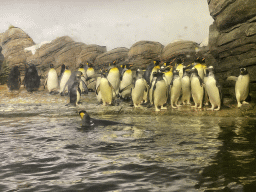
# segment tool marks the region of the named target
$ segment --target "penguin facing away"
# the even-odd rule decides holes
[[[14,66],[10,72],[10,75],[9,73],[7,84],[9,91],[15,90],[19,90],[21,82],[20,75],[19,67],[18,66]]]
[[[39,77],[38,72],[35,65],[33,64],[32,64],[27,68],[26,66],[25,73],[24,81],[25,83],[25,88],[26,88],[28,92],[32,92],[33,91],[38,90],[38,89],[40,85],[40,75]]]
[[[172,108],[176,108],[181,105],[178,105],[178,101],[180,97],[181,93],[182,87],[181,79],[179,75],[180,74],[179,71],[174,70],[173,74],[173,76],[174,74],[173,79],[170,86],[171,86],[171,104]],[[175,104],[176,106],[173,105]]]
[[[195,106],[190,106],[193,107],[198,108],[202,108],[202,103],[204,94],[203,81],[199,75],[198,76],[198,72],[196,68],[192,68],[191,73],[191,92],[193,100],[195,104]]]
[[[153,100],[155,107],[155,111],[160,111],[159,107],[161,107],[161,109],[166,109],[168,108],[163,106],[167,103],[167,98],[168,94],[167,92],[168,90],[167,85],[164,79],[163,78],[163,73],[161,72],[156,72],[153,74],[155,78],[156,76],[156,81],[153,88]]]
[[[232,76],[228,77],[227,80],[232,80],[236,81],[235,86],[235,90],[236,98],[238,105],[239,109],[242,105],[243,104],[249,104],[244,100],[246,100],[249,94],[249,85],[250,79],[249,74],[246,68],[240,68],[240,75],[238,77]]]
[[[216,78],[215,80],[214,69],[212,66],[209,66],[208,69],[209,71],[207,80],[205,84],[205,88],[208,94],[210,102],[212,106],[211,108],[207,109],[208,110],[220,110],[221,104],[221,93],[220,86],[218,84]],[[214,108],[218,107],[217,108],[217,109]]]
[[[45,81],[44,88],[46,83],[47,84],[47,88],[50,94],[53,93],[54,90],[57,90],[58,86],[58,76],[56,70],[54,68],[53,64],[50,64],[50,69],[48,73],[47,77]]]

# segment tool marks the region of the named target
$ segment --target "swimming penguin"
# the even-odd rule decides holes
[[[110,64],[109,68],[110,67],[108,72],[107,79],[112,86],[113,86],[115,93],[114,98],[117,94],[118,96],[119,91],[120,81],[120,73],[118,67],[116,65],[116,61],[114,61]]]
[[[57,91],[58,85],[58,76],[56,70],[54,68],[53,64],[50,64],[50,69],[48,73],[47,77],[45,81],[44,86],[44,88],[46,83],[47,85],[47,87],[50,94],[54,92],[56,89]]]
[[[68,66],[66,66],[66,68],[64,72],[63,73],[62,77],[60,81],[60,87],[59,92],[62,96],[63,95],[67,94],[68,90],[68,86],[67,88],[66,84],[68,81],[71,75],[71,71],[70,71]]]
[[[190,103],[191,95],[191,86],[190,77],[190,73],[187,69],[187,67],[184,67],[183,70],[183,76],[181,80],[182,92],[182,96],[181,101],[183,104],[183,105],[187,104],[188,105],[192,104]]]
[[[27,68],[26,66],[25,73],[24,81],[25,83],[25,88],[26,88],[28,92],[32,92],[33,91],[38,90],[38,89],[40,85],[40,75],[39,77],[38,72],[35,65],[33,64],[32,64]]]
[[[78,105],[79,102],[81,97],[81,91],[79,86],[80,84],[81,78],[81,74],[77,73],[76,74],[75,79],[71,87],[69,93],[70,91],[70,104],[77,105]]]
[[[133,74],[131,69],[130,69],[132,65],[127,64],[124,69],[122,74],[121,75],[120,79],[121,79],[120,85],[120,94],[121,98],[126,99],[126,100],[130,98],[131,96],[131,89],[127,89],[123,91],[121,91],[122,90],[133,83]]]
[[[191,92],[193,100],[195,104],[195,106],[190,106],[193,107],[198,108],[202,108],[202,103],[204,92],[203,84],[203,80],[201,78],[198,74],[198,72],[196,68],[192,68],[191,73]]]
[[[20,75],[19,67],[18,66],[14,66],[9,74],[8,78],[7,85],[10,91],[15,90],[19,90],[21,82]]]
[[[221,92],[220,87],[216,79],[215,80],[214,70],[213,66],[209,66],[208,69],[209,71],[207,80],[205,84],[205,88],[208,94],[210,102],[212,106],[212,107],[207,110],[220,110],[221,104]],[[214,108],[217,107],[217,109]]]
[[[131,126],[131,124],[122,123],[113,121],[99,119],[91,118],[87,112],[83,110],[79,112],[79,114],[82,120],[82,127],[87,128],[100,126],[117,125],[124,125]]]
[[[161,109],[166,109],[168,108],[163,106],[167,103],[167,98],[168,94],[167,92],[168,90],[167,85],[164,79],[163,78],[163,73],[161,72],[154,72],[153,76],[156,77],[156,81],[154,85],[153,92],[153,100],[155,107],[155,111],[160,111],[159,107],[161,107]]]
[[[134,87],[132,89],[132,100],[135,108],[139,107],[143,107],[141,105],[143,102],[144,92],[147,92],[148,85],[146,81],[143,76],[144,74],[143,70],[137,69],[136,74],[136,79],[134,85]]]
[[[236,98],[238,105],[238,107],[241,107],[243,103],[244,104],[249,104],[244,100],[246,100],[249,94],[249,85],[250,79],[249,74],[246,68],[240,68],[240,75],[238,77],[232,76],[228,77],[227,80],[232,80],[236,81],[235,86],[235,90]]]
[[[181,79],[179,75],[180,74],[179,71],[175,70],[174,69],[173,75],[173,79],[170,86],[171,88],[171,106],[172,108],[176,108],[181,105],[178,105],[178,101],[180,97],[181,93],[182,87]],[[175,104],[176,106],[173,105]]]
[[[91,78],[91,79],[87,81],[87,86],[88,90],[92,92],[95,91],[96,84],[96,80],[95,78]],[[95,73],[95,69],[94,71],[93,64],[91,62],[87,62],[87,66],[88,66],[86,73],[86,76],[89,77],[93,76]]]
[[[108,105],[107,104],[111,105],[113,101],[115,94],[115,90],[111,83],[109,81],[106,77],[106,73],[104,71],[101,75],[101,77],[99,85],[96,90],[96,96],[100,91],[101,97],[101,99],[104,106]]]

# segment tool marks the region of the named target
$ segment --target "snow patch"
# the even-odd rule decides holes
[[[39,49],[42,45],[47,44],[52,42],[50,41],[45,41],[43,42],[42,42],[38,44],[34,45],[30,47],[25,48],[24,50],[27,51],[31,51],[33,55],[35,54],[37,49]]]
[[[200,47],[208,46],[209,38],[210,37],[207,37],[201,42]]]

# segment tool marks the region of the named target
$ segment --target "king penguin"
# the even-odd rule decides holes
[[[195,104],[195,106],[190,106],[193,107],[197,108],[202,108],[203,95],[204,95],[203,81],[199,75],[198,76],[198,72],[197,69],[193,67],[191,71],[191,92],[193,100]]]
[[[175,70],[174,69],[173,75],[173,79],[170,86],[171,88],[171,94],[170,92],[171,98],[171,106],[172,108],[176,108],[181,105],[178,105],[178,101],[180,97],[181,93],[182,87],[181,79],[179,75],[180,74],[179,71]],[[176,106],[173,105],[175,104]]]
[[[20,75],[19,67],[18,66],[14,66],[11,71],[8,77],[7,85],[9,90],[10,91],[15,90],[19,90],[21,82]]]
[[[237,77],[231,76],[226,79],[228,80],[232,80],[236,81],[235,86],[235,92],[236,98],[238,105],[239,109],[242,105],[242,103],[245,104],[249,104],[244,100],[246,100],[249,94],[249,85],[250,79],[249,74],[246,68],[240,68],[240,75]]]
[[[84,85],[86,81],[87,75],[86,76],[86,71],[83,64],[80,64],[79,67],[78,71],[82,72],[81,79],[79,86],[81,91],[81,93],[87,94],[87,89],[88,89],[86,85],[86,89]]]
[[[155,111],[160,111],[159,107],[161,107],[161,109],[166,109],[168,108],[163,106],[167,103],[168,90],[166,82],[163,78],[163,73],[161,72],[154,72],[154,77],[156,77],[156,81],[153,88],[153,94],[152,92],[153,97],[153,101],[155,106]]]
[[[191,97],[191,86],[190,77],[190,73],[185,66],[183,69],[183,76],[181,80],[182,90],[182,95],[181,102],[184,104],[182,105],[188,104],[186,105],[191,105],[190,101]]]
[[[87,85],[88,89],[90,92],[94,92],[96,87],[96,80],[95,78],[91,78],[91,79],[87,81]],[[94,71],[93,64],[91,62],[87,62],[88,67],[86,73],[87,77],[92,77],[95,73],[95,69]]]
[[[109,69],[109,71],[107,77],[107,79],[109,82],[113,87],[115,92],[114,97],[119,94],[120,78],[120,73],[118,67],[116,65],[116,61],[114,61],[110,64]]]
[[[221,92],[220,87],[216,79],[215,80],[214,70],[213,66],[209,66],[208,69],[209,72],[208,75],[207,81],[205,83],[205,88],[208,94],[210,102],[212,106],[212,107],[207,110],[220,110],[221,104]],[[214,108],[218,107],[217,108],[217,109]]]
[[[67,88],[66,84],[68,81],[71,75],[71,71],[70,71],[68,66],[66,66],[65,72],[64,70],[62,77],[61,76],[60,87],[59,93],[62,95],[65,95],[68,91],[68,86]],[[65,91],[64,89],[65,87]]]
[[[38,72],[35,65],[33,64],[32,64],[27,68],[26,66],[25,72],[24,83],[25,81],[25,86],[28,92],[32,92],[33,91],[38,90],[38,89],[40,85],[40,75],[39,77]]]
[[[77,73],[75,75],[75,79],[71,87],[69,93],[70,91],[70,104],[72,104],[76,106],[80,101],[81,95],[81,91],[79,86],[80,84],[81,78],[81,74]]]
[[[143,107],[140,105],[144,102],[143,101],[144,92],[147,92],[148,85],[146,81],[143,76],[144,74],[143,70],[137,69],[136,74],[136,79],[134,85],[134,87],[132,89],[132,100],[135,108],[139,107]]]
[[[53,64],[50,64],[50,69],[47,76],[44,86],[45,88],[45,84],[47,84],[47,88],[50,94],[51,94],[58,89],[58,76]]]
[[[181,58],[177,58],[176,65],[176,71],[180,72],[179,73],[180,78],[184,77],[183,76],[183,66],[184,68],[183,62]]]
[[[63,63],[61,66],[61,69],[59,77],[58,78],[60,83],[60,81],[64,72],[66,68],[66,67]]]
[[[127,64],[124,69],[122,75],[121,73],[120,81],[121,79],[120,86],[120,95],[122,99],[128,100],[131,96],[131,89],[127,89],[123,91],[122,90],[128,86],[132,85],[133,81],[133,74],[131,68],[132,65],[131,64]]]

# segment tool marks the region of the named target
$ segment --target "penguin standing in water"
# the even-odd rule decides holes
[[[40,85],[40,75],[39,77],[38,72],[35,65],[33,64],[32,64],[27,68],[26,66],[25,73],[24,81],[25,83],[25,88],[26,88],[28,92],[30,92],[38,90],[38,89]]]
[[[181,93],[182,87],[181,79],[179,75],[179,71],[175,70],[174,69],[173,75],[173,79],[170,86],[171,86],[171,106],[172,108],[176,108],[181,105],[178,105],[178,101],[180,97]],[[176,106],[173,105],[175,104]]]
[[[167,92],[168,90],[166,82],[163,78],[163,73],[161,72],[156,72],[152,75],[155,77],[156,77],[156,81],[154,85],[153,92],[153,100],[155,107],[155,111],[160,111],[159,107],[161,107],[161,109],[166,109],[168,108],[163,106],[167,103],[168,92]]]
[[[71,87],[69,92],[70,98],[70,104],[72,104],[76,106],[80,101],[81,95],[81,91],[79,85],[80,85],[81,77],[81,73],[79,74],[80,73],[75,73],[75,79]]]
[[[184,67],[183,70],[183,76],[181,80],[182,91],[182,95],[181,102],[184,104],[182,105],[188,104],[186,105],[191,105],[190,101],[191,95],[191,89],[190,74],[186,67]]]
[[[120,73],[118,67],[116,65],[116,61],[113,61],[111,65],[110,63],[110,67],[107,77],[107,79],[114,89],[115,94],[112,96],[117,97],[115,96],[119,94],[120,78]]]
[[[202,108],[202,103],[204,94],[203,81],[199,75],[198,76],[198,72],[196,68],[192,68],[191,73],[191,92],[193,100],[195,104],[195,106],[190,106],[193,107],[198,108]]]
[[[120,85],[120,92],[121,98],[126,99],[124,100],[128,100],[131,96],[131,89],[122,90],[128,86],[132,85],[133,81],[133,74],[131,68],[132,65],[129,65],[129,64],[125,66],[125,69],[124,69],[120,79],[121,80]]]
[[[62,96],[66,94],[68,91],[68,86],[67,88],[66,84],[68,81],[71,75],[71,71],[70,71],[68,66],[67,65],[65,70],[66,71],[64,71],[60,81],[60,89],[59,91]]]
[[[19,90],[21,82],[20,75],[19,67],[18,66],[14,66],[11,71],[8,77],[7,85],[9,89],[9,91],[15,90]]]
[[[142,107],[141,104],[143,101],[144,92],[147,92],[148,85],[146,81],[143,76],[143,71],[142,71],[139,69],[137,69],[136,74],[136,80],[134,84],[134,87],[132,89],[132,100],[135,108],[140,107]]]
[[[220,110],[221,104],[221,95],[220,86],[218,84],[216,78],[215,80],[214,69],[212,66],[209,66],[208,69],[209,71],[207,80],[205,86],[205,88],[208,94],[210,102],[212,106],[212,107],[207,110]],[[217,109],[214,108],[217,107]]]
[[[249,74],[246,68],[240,68],[240,75],[238,77],[232,76],[228,77],[227,80],[232,80],[236,81],[235,86],[235,90],[236,98],[238,105],[238,107],[241,107],[243,103],[244,104],[249,104],[244,100],[246,100],[249,94],[249,85],[250,79]]]
[[[48,73],[47,77],[45,81],[44,86],[45,88],[45,84],[47,84],[47,88],[50,94],[52,94],[56,89],[57,91],[58,85],[58,76],[56,70],[54,68],[53,64],[50,64],[50,69]]]

